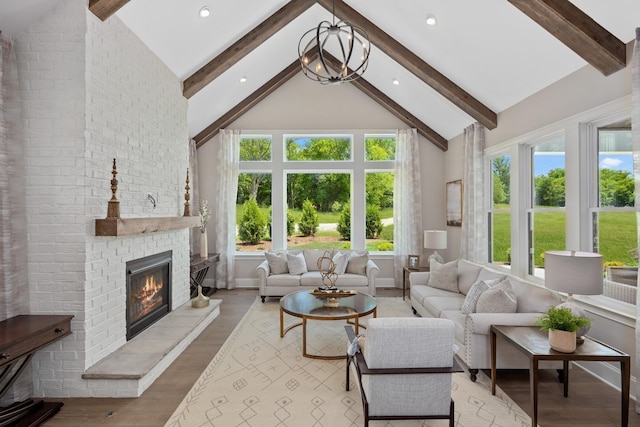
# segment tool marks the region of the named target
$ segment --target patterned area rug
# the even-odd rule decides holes
[[[282,426],[347,427],[363,426],[362,406],[359,389],[354,382],[355,375],[351,376],[351,391],[345,391],[345,360],[319,360],[302,357],[302,327],[293,328],[281,339],[279,335],[279,303],[275,301],[261,303],[258,298],[168,421],[165,427],[227,427],[231,426],[260,427]],[[455,402],[456,425],[467,427],[531,426],[530,418],[498,388],[496,396],[491,396],[489,378],[480,374],[477,383],[472,383],[465,372],[453,375],[453,398]],[[346,352],[347,342],[343,321],[308,321],[307,350],[310,354],[337,355]],[[378,317],[404,317],[413,316],[408,302],[398,298],[378,298]],[[425,427],[448,426],[448,420],[404,421],[372,421],[371,426],[400,427]],[[301,321],[285,314],[285,327]]]

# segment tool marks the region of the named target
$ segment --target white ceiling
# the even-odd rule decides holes
[[[505,0],[404,0],[400,2],[385,0],[344,0],[349,5],[495,112],[499,113],[552,83],[586,65],[585,61]],[[284,5],[287,0],[131,0],[115,14],[154,51],[181,80],[185,79]],[[189,130],[193,137],[295,60],[300,36],[323,19],[331,20],[331,13],[316,4],[228,70],[189,100]],[[371,53],[369,67],[363,77],[426,124],[448,139],[460,134],[465,127],[475,121],[374,46]],[[636,26],[640,26],[640,0],[572,0],[574,4],[625,43],[634,39]],[[0,30],[11,35],[19,33],[63,0],[0,0]],[[200,19],[197,12],[206,4],[212,11],[210,18]],[[424,23],[428,13],[437,16],[438,26],[430,27]],[[247,83],[239,83],[240,76],[247,76]],[[400,85],[394,87],[392,79],[400,79]]]

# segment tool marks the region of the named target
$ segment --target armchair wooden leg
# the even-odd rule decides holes
[[[449,425],[450,427],[454,427],[455,425],[455,419],[454,402],[455,401],[451,400],[450,407],[449,421]]]
[[[351,358],[350,356],[347,356],[346,361],[346,391],[349,391],[350,389],[350,372],[349,374]]]

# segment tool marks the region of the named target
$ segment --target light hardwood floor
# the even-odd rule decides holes
[[[142,396],[136,399],[62,399],[64,405],[59,413],[43,425],[47,427],[89,427],[114,426],[159,427],[163,426],[204,369],[255,300],[258,290],[220,290],[210,297],[223,300],[220,314],[212,323],[145,392]],[[572,369],[570,380],[570,397],[562,398],[562,386],[556,379],[555,371],[542,372],[539,409],[540,426],[620,426],[620,395],[617,391],[579,369]],[[498,384],[521,408],[530,413],[528,371],[499,371]],[[640,426],[640,416],[634,412],[634,402],[631,401],[629,426]],[[397,289],[378,289],[378,296],[402,296],[402,291]]]

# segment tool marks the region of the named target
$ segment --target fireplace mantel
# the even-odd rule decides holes
[[[96,236],[123,236],[181,229],[197,227],[201,224],[199,216],[184,216],[180,217],[155,217],[133,218],[117,218],[95,219],[95,232]]]

